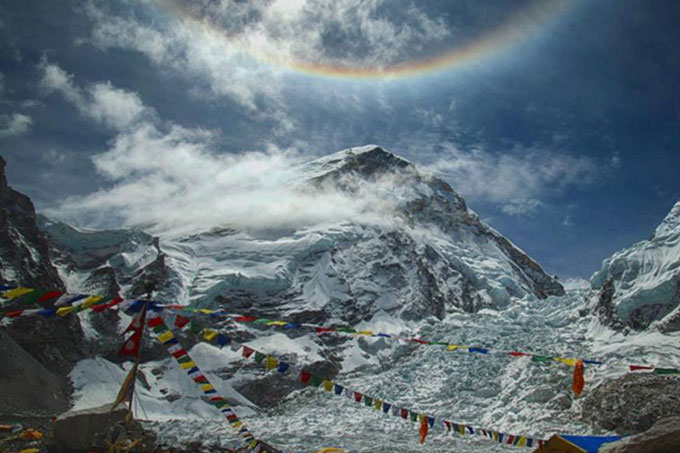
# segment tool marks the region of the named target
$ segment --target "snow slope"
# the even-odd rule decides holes
[[[648,240],[641,241],[624,250],[618,252],[603,262],[602,269],[594,274],[591,280],[592,287],[599,291],[599,299],[593,299],[592,304],[610,304],[614,311],[613,315],[627,325],[636,329],[645,328],[655,321],[662,330],[680,330],[680,200],[674,206]]]

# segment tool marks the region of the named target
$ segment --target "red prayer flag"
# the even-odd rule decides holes
[[[529,356],[531,354],[526,353],[513,351],[514,352],[510,352],[509,355],[515,357],[525,356]]]
[[[125,331],[123,335],[132,332],[132,335],[125,339],[123,344],[119,351],[119,355],[130,356],[136,356],[139,352],[143,332],[143,328],[146,316],[146,303],[143,308],[132,320],[130,324]]]
[[[583,362],[580,358],[576,363],[574,367],[573,382],[572,389],[576,395],[580,395],[582,392],[585,384],[584,379],[584,369]]]
[[[354,398],[357,403],[360,403],[362,399],[363,395],[360,393],[355,391],[354,394]]]
[[[652,370],[655,368],[646,366],[641,366],[631,365],[630,367],[629,365],[630,371],[643,370]]]
[[[448,421],[444,420],[444,423],[446,427],[447,431],[451,431],[451,423]]]
[[[161,317],[159,316],[149,319],[148,324],[149,327],[154,327],[163,324],[163,321]]]
[[[234,321],[239,322],[252,322],[258,319],[257,317],[251,316],[241,316],[234,318]]]
[[[428,341],[418,339],[414,338],[410,339],[409,340],[409,341],[414,342],[420,344],[424,344],[426,345],[431,343]]]
[[[41,303],[48,301],[52,299],[57,298],[64,294],[65,293],[54,291],[50,291],[52,292],[48,292],[42,296],[38,299],[38,302]]]
[[[300,381],[303,383],[307,384],[310,380],[312,376],[310,373],[303,370],[300,374]]]
[[[335,332],[336,330],[335,328],[331,327],[318,327],[317,329],[316,327],[316,332],[319,334],[330,332]]]
[[[421,418],[420,435],[419,443],[424,443],[425,441],[426,435],[427,437],[429,427],[428,426],[428,421],[427,417],[422,416],[424,417]]]
[[[20,316],[23,312],[25,310],[15,310],[6,313],[5,316],[9,318],[12,318]]]
[[[401,416],[403,419],[407,419],[408,417],[408,410],[404,408],[402,408],[401,411]]]
[[[175,327],[181,329],[189,323],[190,321],[189,319],[180,315],[176,315],[174,323]]]
[[[510,434],[509,433],[506,444],[511,445],[513,444],[515,437],[514,435]]]
[[[254,353],[254,351],[253,349],[249,347],[244,345],[243,347],[242,354],[243,357],[248,358]]]

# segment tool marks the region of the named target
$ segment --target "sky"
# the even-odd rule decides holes
[[[355,146],[377,144],[448,182],[480,217],[534,257],[552,275],[589,278],[612,253],[648,237],[680,196],[680,3],[674,0],[455,0],[429,1],[375,0],[196,0],[80,1],[0,0],[0,154],[6,159],[9,184],[30,196],[39,211],[81,226],[116,227],[143,223],[144,215],[191,219],[196,223],[280,222],[294,225],[303,218],[337,218],[362,208],[331,197],[298,199],[291,188],[294,171],[302,162]]]

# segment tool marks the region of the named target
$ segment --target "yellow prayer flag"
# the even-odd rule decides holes
[[[281,321],[271,321],[266,324],[271,326],[273,325],[276,326],[283,326],[288,324],[287,322]]]
[[[492,436],[493,440],[498,441],[499,439],[498,432],[494,431],[492,431]]]
[[[214,330],[210,329],[205,329],[204,332],[204,339],[207,341],[211,341],[216,337],[218,333]]]
[[[249,448],[253,449],[253,448],[257,446],[258,442],[255,438],[254,440],[249,443]]]
[[[374,406],[376,410],[380,411],[382,408],[383,402],[379,399],[375,399],[374,402]]]
[[[195,311],[205,314],[213,314],[214,312],[214,310],[206,309],[198,309]]]
[[[526,441],[527,441],[526,437],[522,436],[519,441],[517,445],[518,446],[526,446]]]
[[[36,290],[28,288],[23,287],[19,287],[11,290],[5,291],[2,295],[3,298],[9,299],[13,299],[32,292]]]
[[[157,339],[162,343],[164,343],[170,340],[170,339],[174,338],[174,336],[171,331],[166,331],[158,336]]]
[[[196,366],[194,362],[190,360],[190,361],[182,363],[180,363],[180,367],[183,369],[190,369]]]
[[[207,383],[200,385],[201,390],[206,391],[214,390],[214,388],[211,384]],[[191,362],[192,364],[194,363],[192,362]]]
[[[464,346],[456,345],[451,344],[449,345],[448,345],[447,349],[451,351],[458,349],[462,349],[467,347]]]
[[[576,363],[576,359],[571,359],[555,357],[554,360],[565,364],[570,366],[574,366]]]
[[[266,361],[266,370],[269,371],[275,369],[278,365],[278,361],[275,357],[269,356],[267,356]]]
[[[364,331],[359,331],[355,334],[360,335],[373,335],[373,332],[368,330],[362,330]]]
[[[328,392],[332,391],[333,387],[333,382],[329,380],[324,380],[323,383],[323,388]]]
[[[64,316],[74,311],[75,309],[75,307],[71,306],[67,306],[65,307],[61,307],[57,309],[56,314],[59,316]]]
[[[232,426],[233,428],[237,428],[241,426],[243,423],[239,420],[237,420]]]
[[[463,436],[465,435],[465,425],[459,424],[458,426],[458,430],[460,435]]]
[[[86,299],[79,305],[79,309],[82,310],[86,309],[93,305],[97,302],[104,298],[100,296],[91,296]]]

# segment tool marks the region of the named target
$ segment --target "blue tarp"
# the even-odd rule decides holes
[[[621,436],[610,436],[606,437],[596,436],[582,436],[560,435],[562,438],[586,451],[586,453],[597,453],[600,446],[606,443],[617,441],[621,439]]]

